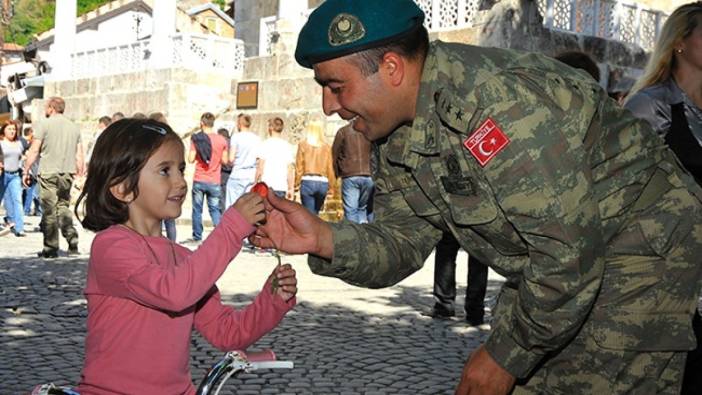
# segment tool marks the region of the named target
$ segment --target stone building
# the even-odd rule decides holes
[[[88,29],[84,25],[129,8],[132,12],[152,10],[148,17],[155,19],[158,5],[161,23],[150,20],[147,25],[161,27],[144,32],[145,37],[126,43],[83,51],[70,50],[72,59],[66,63],[71,70],[47,84],[46,92],[64,95],[75,118],[88,122],[102,115],[119,110],[127,113],[157,111],[165,112],[179,133],[186,134],[196,125],[201,112],[208,111],[221,115],[222,120],[231,121],[237,113],[236,95],[239,82],[257,82],[257,106],[246,111],[254,115],[255,127],[263,133],[266,119],[276,115],[285,119],[293,143],[299,136],[299,132],[310,119],[327,121],[330,139],[340,122],[339,118],[328,118],[321,113],[320,89],[313,80],[311,71],[298,67],[292,56],[298,31],[308,14],[322,0],[236,0],[232,1],[236,39],[207,40],[197,35],[203,31],[217,30],[214,23],[206,20],[215,15],[226,21],[216,6],[201,0],[117,0],[79,19],[76,37]],[[476,44],[543,52],[550,55],[566,50],[581,50],[591,54],[601,66],[605,87],[616,83],[609,76],[634,78],[646,61],[646,50],[652,46],[657,31],[671,6],[668,0],[649,0],[634,4],[613,0],[416,0],[427,14],[426,23],[432,38]],[[58,0],[58,6],[75,0]],[[653,7],[669,5],[664,11]]]
[[[77,25],[65,22],[76,0],[57,0],[56,42],[63,40],[63,45],[52,48],[54,72],[45,87],[45,96],[58,95],[66,99],[68,116],[83,122],[85,133],[90,133],[97,117],[119,111],[126,113],[160,111],[165,113],[175,130],[186,138],[197,126],[200,113],[207,111],[215,113],[221,125],[231,126],[237,114],[244,111],[252,115],[254,122],[253,129],[263,136],[267,119],[278,115],[286,122],[285,137],[295,144],[310,119],[325,122],[329,141],[344,123],[339,117],[326,117],[321,110],[321,89],[314,81],[312,72],[297,65],[293,57],[298,32],[311,8],[317,6],[322,0],[236,0],[228,3],[233,11],[235,39],[204,33],[218,30],[207,18],[221,14],[198,0],[117,0],[109,4],[138,7],[151,10],[151,29],[147,36],[125,43],[79,52],[73,49]],[[550,56],[566,50],[580,50],[591,54],[602,70],[604,87],[613,87],[626,78],[633,79],[644,65],[662,23],[673,8],[669,0],[649,0],[633,3],[622,0],[415,0],[426,13],[426,24],[433,39],[542,52]],[[255,85],[255,105],[244,110],[237,108],[237,92],[243,82]],[[92,16],[96,20],[113,11],[105,9]],[[191,16],[187,10],[201,10]],[[88,22],[80,18],[78,25]]]

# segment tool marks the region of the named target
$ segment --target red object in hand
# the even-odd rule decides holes
[[[256,193],[260,196],[265,199],[267,197],[268,191],[268,186],[263,182],[258,182],[252,187],[251,191]]]

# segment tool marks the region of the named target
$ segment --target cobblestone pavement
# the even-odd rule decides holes
[[[227,382],[227,393],[250,394],[433,394],[452,393],[467,355],[485,339],[490,326],[470,327],[459,317],[453,320],[433,320],[419,314],[432,306],[433,265],[431,257],[424,268],[395,286],[380,291],[353,287],[338,280],[314,275],[309,270],[303,256],[290,256],[283,259],[297,268],[299,281],[298,306],[288,314],[280,326],[256,343],[251,349],[272,348],[281,360],[292,360],[296,366],[291,370],[266,370],[240,376]],[[25,394],[36,384],[48,382],[64,385],[77,384],[82,366],[85,331],[86,303],[82,294],[92,233],[80,232],[80,256],[68,258],[64,239],[60,258],[46,261],[35,256],[42,246],[41,233],[31,230],[37,225],[38,217],[29,217],[28,237],[18,238],[11,235],[0,237],[0,367],[0,394]],[[218,283],[225,302],[241,307],[252,299],[276,263],[274,258],[242,252],[233,262]],[[199,383],[211,365],[224,355],[196,334],[191,339],[191,366],[194,383]],[[488,308],[492,307],[502,279],[491,271],[487,300]],[[458,264],[459,306],[465,291],[466,264]],[[187,238],[190,232],[187,226],[178,226],[179,239]],[[458,262],[466,262],[466,254],[460,253]]]

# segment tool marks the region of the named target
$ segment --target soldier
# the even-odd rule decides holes
[[[379,144],[380,160],[377,182],[376,220],[373,224],[327,223],[307,213],[300,205],[269,195],[267,223],[258,229],[255,244],[294,253],[309,253],[311,271],[364,287],[378,288],[393,285],[420,268],[444,232],[451,232],[467,252],[506,277],[489,337],[467,360],[457,393],[614,393],[678,393],[686,352],[696,345],[690,325],[702,283],[702,202],[702,191],[678,165],[670,152],[648,126],[617,107],[591,78],[545,56],[508,50],[429,41],[422,12],[412,0],[327,0],[311,14],[299,37],[295,58],[303,67],[312,68],[323,91],[323,111],[354,121],[354,128]]]

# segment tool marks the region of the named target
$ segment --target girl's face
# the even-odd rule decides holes
[[[167,141],[154,152],[140,172],[138,184],[139,196],[129,204],[129,221],[133,223],[138,222],[148,224],[166,219],[172,219],[180,216],[182,207],[187,191],[187,185],[183,173],[185,166],[183,145],[176,141]]]
[[[5,127],[4,132],[4,137],[10,141],[14,141],[16,137],[17,133],[16,126],[13,124],[9,124]]]

